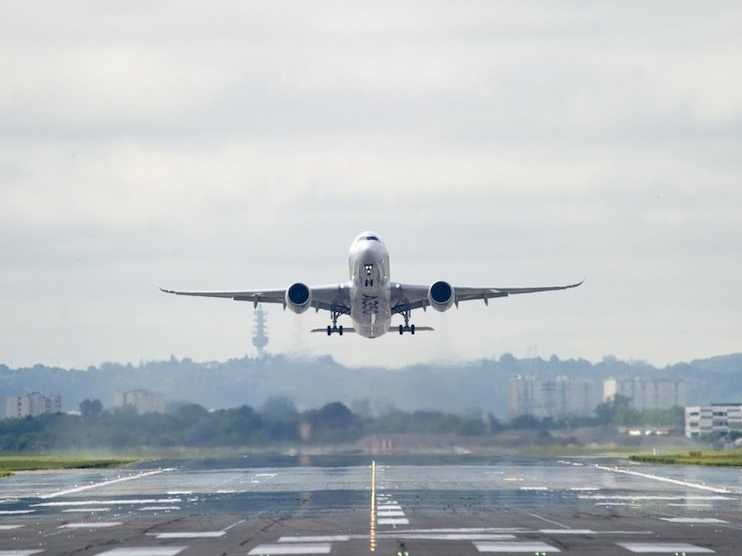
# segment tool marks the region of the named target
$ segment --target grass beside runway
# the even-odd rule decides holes
[[[683,453],[679,453],[659,455],[630,455],[630,460],[643,463],[659,464],[697,465],[708,466],[731,467],[742,467],[742,450],[729,450],[725,451],[692,451]]]
[[[138,460],[132,458],[118,457],[109,457],[103,458],[99,457],[54,455],[2,455],[0,459],[0,478],[10,476],[16,471],[27,471],[73,469],[102,469],[121,466],[133,463]]]

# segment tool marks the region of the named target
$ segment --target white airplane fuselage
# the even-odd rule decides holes
[[[369,338],[379,337],[388,331],[391,323],[391,292],[389,254],[383,242],[372,232],[367,232],[359,235],[351,245],[349,254],[350,292],[350,316],[357,333],[362,336]]]

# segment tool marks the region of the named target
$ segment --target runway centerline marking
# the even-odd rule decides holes
[[[702,484],[679,480],[652,474],[629,470],[616,467],[610,467],[597,464],[594,466],[600,470],[629,475],[657,481],[660,482],[664,482],[687,487],[722,494],[733,494],[730,490],[723,488],[710,486]]]
[[[369,552],[375,552],[376,548],[376,493],[376,466],[375,461],[371,461],[371,491],[369,537]]]

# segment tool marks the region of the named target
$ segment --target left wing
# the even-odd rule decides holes
[[[178,295],[232,299],[236,301],[251,301],[255,307],[260,303],[269,303],[286,304],[286,289],[243,290],[239,291],[200,291],[172,290],[160,288],[162,292]],[[346,314],[350,314],[350,301],[349,290],[346,284],[337,284],[335,285],[309,287],[311,294],[311,306],[317,310],[326,310]]]
[[[577,283],[565,285],[534,287],[463,287],[453,286],[454,302],[457,306],[459,302],[473,300],[482,300],[487,304],[489,299],[513,295],[570,289],[582,285],[584,280]],[[430,305],[428,298],[429,285],[418,285],[395,283],[392,286],[392,314],[400,313],[419,308],[425,308]]]

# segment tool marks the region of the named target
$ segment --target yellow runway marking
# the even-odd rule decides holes
[[[371,466],[371,498],[370,519],[369,548],[370,552],[375,552],[376,548],[376,468],[375,461],[372,461]]]

